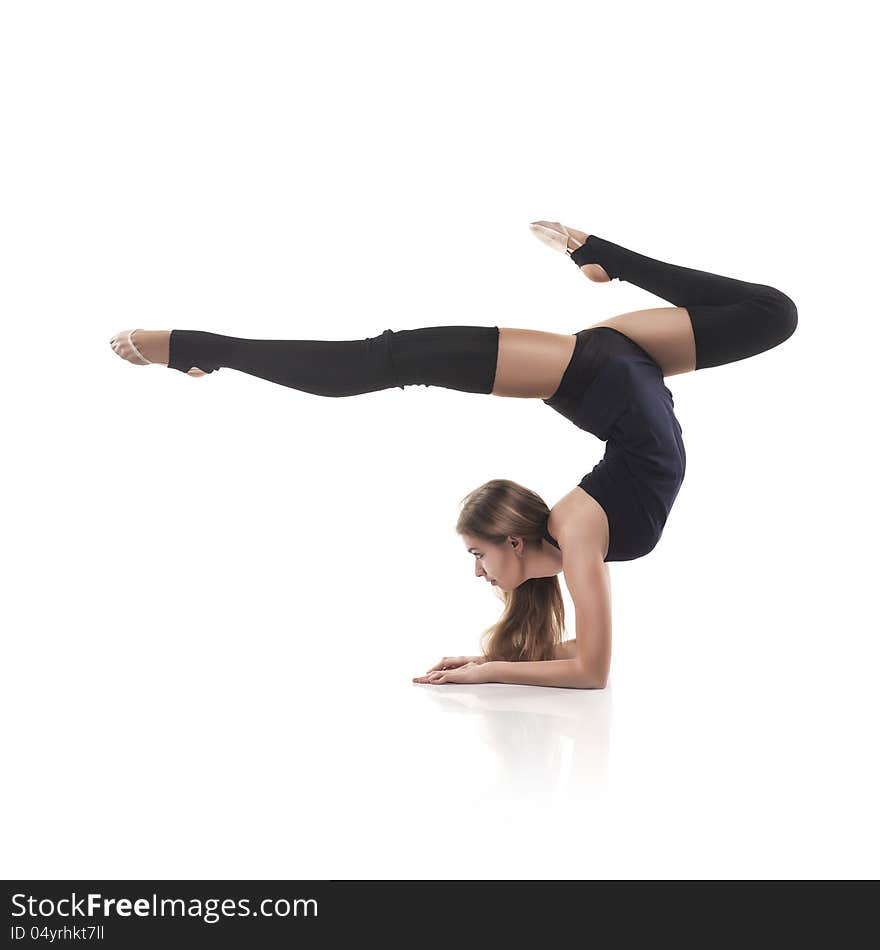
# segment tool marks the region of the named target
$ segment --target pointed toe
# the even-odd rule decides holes
[[[530,223],[530,228],[533,234],[541,241],[555,250],[570,255],[573,249],[569,245],[569,240],[573,241],[577,247],[580,243],[570,232],[568,228],[558,222],[537,221]]]
[[[543,243],[557,251],[563,252],[567,252],[568,239],[568,235],[567,231],[560,231],[542,222],[534,222],[529,225],[532,233]]]

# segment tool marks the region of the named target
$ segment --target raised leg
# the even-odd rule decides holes
[[[670,302],[673,308],[657,308],[625,314],[601,324],[618,328],[650,353],[657,352],[665,375],[722,365],[756,355],[778,345],[792,335],[798,322],[797,308],[789,297],[774,287],[668,263],[642,255],[592,234],[569,256],[580,268],[599,263],[609,277],[630,282]],[[691,324],[692,338],[686,333],[685,316]],[[650,325],[652,317],[661,321],[656,331]]]
[[[648,353],[661,369],[664,377],[672,376],[694,371],[696,367],[696,347],[692,323],[686,307],[666,307],[634,311],[616,316],[593,325],[613,328],[624,334]]]

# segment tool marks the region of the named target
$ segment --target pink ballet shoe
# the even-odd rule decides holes
[[[558,222],[537,221],[530,224],[531,231],[538,239],[555,250],[563,252],[570,256],[573,250],[580,246],[580,241],[563,225]],[[574,248],[569,247],[569,239],[575,244]]]
[[[146,365],[155,362],[146,358],[137,346],[132,336],[142,328],[122,331],[114,336],[110,341],[111,347],[118,356],[136,365]],[[203,376],[208,374],[193,366],[186,374],[194,377]],[[167,365],[161,363],[158,365]]]
[[[557,222],[537,221],[530,224],[531,231],[539,240],[558,251],[563,251],[571,258],[572,252],[583,245],[580,235],[585,232],[581,232],[576,236],[567,227]],[[580,266],[581,271],[593,282],[607,282],[611,279],[603,267],[597,264],[588,264]],[[573,242],[575,247],[568,247],[569,241]],[[583,240],[587,240],[588,235]]]

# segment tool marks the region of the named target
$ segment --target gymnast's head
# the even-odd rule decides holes
[[[482,582],[492,585],[499,594],[506,607],[498,622],[483,632],[481,639],[484,654],[490,659],[527,661],[553,659],[553,646],[564,638],[564,610],[558,575],[562,568],[561,555],[557,549],[544,540],[544,530],[549,512],[548,506],[537,494],[511,480],[493,478],[465,496],[455,528],[472,562],[475,576]]]

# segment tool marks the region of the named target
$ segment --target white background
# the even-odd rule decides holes
[[[212,3],[6,2],[0,20],[4,485],[2,876],[21,878],[606,878],[870,877],[878,874],[877,406],[876,53],[865,4],[741,3],[727,11],[696,3]],[[472,652],[501,607],[453,530],[461,498],[489,478],[513,478],[554,504],[601,458],[603,446],[537,400],[501,399],[418,385],[341,400],[308,395],[227,369],[201,378],[120,361],[107,341],[123,328],[188,328],[256,338],[355,339],[425,325],[497,325],[571,333],[625,311],[666,304],[628,283],[593,284],[529,234],[532,219],[557,220],[660,259],[777,287],[797,302],[800,324],[790,341],[753,359],[669,379],[688,454],[688,474],[659,546],[642,560],[611,565],[615,649],[605,692],[506,686],[422,686],[411,682],[444,654]]]

